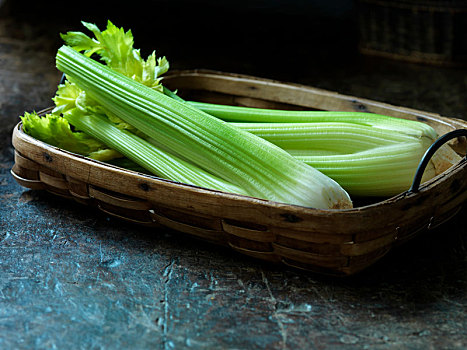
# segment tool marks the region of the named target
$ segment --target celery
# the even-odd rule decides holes
[[[349,193],[354,196],[391,196],[409,189],[419,163],[425,152],[438,136],[435,130],[429,125],[419,122],[369,113],[322,111],[290,111],[219,105],[190,101],[189,104],[231,123],[237,127],[261,137],[279,146],[299,160],[317,169],[335,180]],[[428,180],[444,171],[460,159],[448,145],[444,145],[440,151],[431,159],[422,181]]]
[[[78,51],[82,51],[86,56],[90,57],[95,54],[98,55],[105,64],[114,70],[123,74],[155,90],[162,91],[161,77],[169,68],[169,61],[164,57],[157,58],[154,50],[145,61],[141,56],[140,50],[133,48],[134,40],[131,30],[125,32],[123,28],[116,27],[111,21],[107,21],[107,26],[104,31],[100,31],[98,27],[94,24],[82,21],[82,25],[94,34],[95,38],[91,38],[82,32],[70,32],[60,35],[66,44]]]
[[[377,128],[358,124],[359,119],[355,118],[354,123],[319,122],[313,123],[232,123],[236,126],[268,140],[282,148],[301,161],[319,170],[335,180],[347,191],[354,196],[390,196],[404,191],[409,188],[420,160],[431,143],[429,138],[411,136],[394,130]],[[433,177],[433,172],[426,174],[425,179]]]
[[[101,161],[122,157],[122,155],[112,149],[108,149],[106,145],[85,133],[72,130],[71,126],[68,121],[60,116],[48,114],[42,118],[36,113],[26,113],[21,118],[24,132],[33,137],[54,146]]]
[[[280,123],[294,123],[341,122],[350,123],[377,128],[383,130],[389,130],[398,131],[409,136],[422,137],[429,139],[432,143],[438,136],[435,130],[430,126],[420,122],[371,113],[355,112],[323,111],[290,111],[234,106],[222,105],[190,101],[189,104],[203,111],[226,121],[233,122],[257,122]]]
[[[318,169],[338,182],[350,193],[354,196],[388,196],[397,194],[408,190],[412,182],[418,165],[426,149],[421,143],[416,141],[378,147],[351,154],[338,154],[325,156],[303,155],[295,155],[296,158]],[[435,176],[433,163],[425,171],[424,181]]]
[[[96,114],[83,112],[77,109],[73,109],[65,113],[64,117],[73,125],[96,139],[118,151],[144,168],[161,177],[179,182],[232,193],[245,194],[242,189],[199,168],[169,153],[159,149],[150,143],[126,130],[122,130],[118,128],[105,117]]]
[[[279,123],[231,123],[235,126],[265,139],[288,151],[294,150],[333,151],[338,154],[354,153],[376,147],[404,142],[414,142],[414,137],[392,130],[385,130],[369,126],[359,124],[359,118],[354,118],[352,123],[348,122]]]
[[[95,54],[110,68],[156,91],[162,92],[170,98],[216,117],[212,119],[203,114],[190,121],[193,108],[174,105],[165,113],[165,102],[155,108],[158,120],[155,124],[153,115],[145,116],[151,120],[136,120],[130,115],[124,120],[120,119],[118,110],[137,112],[155,106],[139,101],[149,96],[143,91],[133,96],[128,107],[124,98],[127,89],[134,90],[131,85],[113,85],[110,78],[110,90],[98,92],[112,105],[105,108],[84,93],[80,86],[68,81],[58,86],[53,114],[40,118],[34,113],[22,117],[23,129],[33,136],[58,147],[93,158],[140,171],[142,165],[152,173],[173,180],[216,189],[305,205],[326,207],[326,201],[313,205],[306,199],[305,190],[317,186],[305,184],[304,179],[315,176],[318,184],[323,178],[306,168],[305,177],[296,183],[301,168],[290,160],[290,156],[316,169],[335,180],[350,194],[358,196],[388,196],[407,190],[423,152],[437,137],[436,132],[427,124],[369,113],[322,111],[287,111],[220,105],[191,101],[187,102],[161,84],[161,75],[169,69],[166,57],[156,59],[154,52],[144,61],[139,50],[133,48],[132,32],[118,28],[108,21],[106,29],[102,32],[93,24],[82,22],[96,37],[91,38],[80,32],[69,32],[62,35],[67,45],[89,57]],[[438,174],[457,161],[458,157],[447,145],[432,157],[424,179],[428,179]],[[97,126],[97,121],[107,123],[106,130],[111,130],[116,139],[109,139],[98,129],[87,129],[91,125]],[[160,118],[173,118],[174,107],[184,112],[189,111],[184,120],[176,116],[171,121],[173,128],[168,127]],[[262,156],[273,143],[286,152],[274,151],[272,163]],[[248,152],[244,155],[235,149],[244,145],[260,150],[257,156]],[[238,129],[256,135],[268,142],[252,141],[251,136],[238,136]],[[85,79],[97,78],[92,84],[100,84],[101,75],[109,75],[98,67],[96,77],[92,74]],[[72,128],[60,114],[80,125],[86,133]],[[235,134],[231,128],[211,122],[219,117],[236,130]],[[160,165],[160,159],[149,160],[145,153],[161,159],[174,159]],[[277,184],[279,195],[272,190],[275,184],[271,179],[280,178],[285,177]],[[123,145],[134,145],[134,150],[126,149]],[[261,170],[251,168],[257,161]],[[200,122],[212,125],[205,130]],[[296,195],[291,195],[294,186],[298,186]],[[148,125],[158,128],[155,132]],[[238,185],[230,183],[234,178]],[[147,133],[142,133],[134,124]],[[218,134],[210,131],[222,130]],[[83,112],[86,117],[78,118]],[[210,158],[217,158],[218,164]],[[284,165],[276,166],[282,160]],[[208,182],[214,177],[214,183]]]
[[[263,138],[279,146],[298,159],[318,169],[338,182],[352,195],[392,195],[407,188],[421,155],[421,149],[426,149],[437,136],[433,129],[427,125],[421,123],[368,113],[319,111],[287,111],[220,105],[196,102],[189,102],[194,106],[220,118],[231,121],[233,125]],[[179,101],[184,101],[179,96],[160,84],[159,72],[164,73],[166,69],[161,69],[144,72],[150,79],[141,79],[141,72],[155,64],[154,53],[147,63],[140,58],[139,51],[133,48],[132,32],[117,28],[108,20],[107,29],[102,32],[94,25],[83,22],[84,26],[93,32],[95,38],[91,39],[81,32],[70,32],[62,36],[67,44],[89,56],[96,52],[109,67],[130,77]],[[396,145],[402,145],[405,150],[394,155]],[[391,167],[394,171],[399,168],[398,173],[388,177],[387,172]],[[166,63],[164,67],[168,69],[168,61],[164,58],[157,61]],[[379,179],[377,187],[374,179]],[[410,154],[410,163],[406,160]]]
[[[77,86],[85,91],[107,110],[132,125],[165,148],[215,175],[224,179],[245,190],[250,196],[293,204],[319,208],[340,208],[351,207],[350,197],[336,182],[315,169],[297,160],[285,151],[263,139],[241,130],[184,103],[168,97],[114,71],[66,46],[62,46],[57,53],[57,68],[66,74]]]

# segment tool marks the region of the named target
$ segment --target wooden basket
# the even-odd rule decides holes
[[[16,152],[12,174],[19,184],[31,189],[44,190],[96,207],[108,214],[142,225],[167,227],[218,244],[229,246],[240,253],[271,262],[281,263],[298,268],[337,275],[351,275],[369,266],[385,255],[394,245],[407,240],[426,229],[433,228],[456,214],[467,199],[467,160],[463,160],[439,176],[423,184],[416,193],[408,191],[392,198],[346,210],[321,210],[291,205],[210,190],[166,180],[123,169],[77,155],[48,145],[23,133],[19,123],[13,133],[13,142]],[[298,109],[311,109],[372,112],[422,121],[431,125],[441,134],[467,127],[467,122],[409,109],[343,95],[327,91],[294,84],[288,84],[245,76],[208,71],[180,71],[167,76],[164,81],[169,88],[178,89],[181,96],[192,99],[245,106]],[[451,142],[453,148],[465,154],[466,145],[465,138],[461,137]]]

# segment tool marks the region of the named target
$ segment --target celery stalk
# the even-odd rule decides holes
[[[176,154],[180,154],[198,166],[244,189],[251,196],[287,203],[318,208],[351,208],[350,198],[343,188],[333,180],[315,169],[296,159],[280,148],[261,138],[230,125],[191,106],[168,97],[114,71],[66,46],[62,46],[58,51],[56,59],[58,69],[65,73],[77,86],[85,91],[102,106]]]
[[[96,115],[83,113],[76,109],[64,113],[64,117],[73,125],[79,129],[110,147],[118,151],[144,168],[163,178],[179,182],[222,191],[240,194],[246,194],[243,190],[181,159],[154,146],[150,143],[126,130],[121,130],[115,126],[104,117]]]
[[[235,126],[265,139],[288,151],[294,150],[333,151],[339,154],[353,153],[366,150],[377,147],[405,142],[413,142],[415,138],[397,131],[380,129],[375,127],[358,124],[358,118],[353,123],[337,122],[295,123],[231,123]]]
[[[234,106],[222,105],[190,101],[189,104],[203,111],[226,121],[233,122],[253,122],[288,123],[346,122],[373,127],[385,130],[394,130],[408,135],[427,138],[434,141],[438,136],[435,130],[430,126],[420,122],[371,113],[357,112],[323,111],[290,111]]]
[[[322,111],[291,111],[229,106],[195,102],[188,102],[189,104],[218,117],[244,130],[266,139],[282,148],[299,160],[317,169],[335,180],[349,193],[354,196],[391,196],[409,189],[419,163],[424,153],[438,136],[435,130],[429,125],[419,122],[369,113]],[[433,157],[423,178],[423,182],[439,174],[457,162],[460,158],[445,144],[442,155],[438,151],[438,157]]]
[[[420,142],[406,142],[404,143],[383,146],[351,154],[344,154],[324,156],[304,155],[296,155],[296,158],[318,169],[338,182],[350,193],[354,196],[388,196],[397,194],[408,190],[413,180],[418,165],[426,149]],[[435,175],[432,164],[425,173],[424,181],[431,178]]]

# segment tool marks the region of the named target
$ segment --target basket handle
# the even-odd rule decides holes
[[[415,193],[418,192],[422,177],[427,166],[430,160],[437,150],[448,141],[457,137],[461,137],[462,136],[467,137],[467,129],[458,129],[445,134],[439,138],[428,148],[419,164],[413,180],[412,186],[410,187],[409,192]],[[467,160],[467,155],[463,158]]]

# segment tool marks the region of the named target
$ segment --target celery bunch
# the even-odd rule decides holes
[[[57,67],[66,73],[68,80],[57,88],[54,113],[40,118],[34,113],[26,113],[22,118],[24,131],[52,145],[99,160],[128,165],[123,157],[128,158],[136,170],[139,166],[163,178],[227,192],[236,193],[283,202],[321,208],[346,208],[352,205],[347,192],[356,196],[389,196],[408,190],[418,164],[425,151],[438,136],[434,130],[426,124],[367,113],[304,111],[286,111],[218,105],[183,100],[162,85],[162,75],[170,68],[166,57],[156,58],[154,51],[145,61],[134,47],[132,32],[115,27],[109,20],[106,30],[101,32],[94,24],[82,22],[94,35],[94,39],[80,32],[69,32],[62,35],[66,45],[59,49],[57,56]],[[433,158],[424,176],[425,181],[443,171],[459,159],[453,151],[446,146],[442,155]],[[104,65],[89,57],[99,58]]]
[[[85,23],[86,27],[94,32],[96,39],[91,39],[82,33],[72,32],[62,36],[68,45],[60,48],[57,54],[57,67],[67,75],[68,82],[60,86],[54,101],[56,105],[54,115],[59,114],[77,129],[84,132],[158,175],[173,180],[210,188],[288,203],[321,208],[344,208],[352,206],[349,196],[336,182],[313,168],[297,160],[286,152],[265,140],[223,122],[218,119],[160,93],[159,77],[166,69],[153,69],[154,65],[168,67],[166,60],[155,60],[155,54],[148,59],[153,64],[147,64],[140,59],[139,51],[134,50],[131,33],[119,30],[109,22],[107,29],[101,33],[95,26]],[[106,66],[88,57],[97,54],[105,62]]]
[[[391,196],[409,189],[419,163],[427,149],[438,137],[436,131],[429,125],[419,122],[370,113],[353,112],[305,111],[289,111],[230,106],[196,102],[189,102],[192,106],[230,122],[235,126],[261,137],[279,146],[303,162],[314,167],[335,180],[353,196]],[[461,159],[448,145],[443,145],[431,159],[423,176],[424,182],[443,172]]]
[[[170,153],[164,151],[153,145],[135,128],[105,109],[75,84],[67,80],[59,85],[54,99],[55,106],[53,113],[40,117],[35,113],[26,113],[21,117],[24,131],[34,137],[57,147],[101,161],[118,162],[124,156],[155,175],[175,181],[233,193],[246,194],[244,190]],[[85,56],[98,55],[107,65],[156,91],[162,91],[161,75],[167,71],[169,64],[165,57],[156,59],[154,51],[146,60],[142,60],[139,50],[134,49],[131,31],[126,32],[116,27],[109,21],[106,30],[102,32],[94,25],[83,22],[84,26],[92,31],[96,38],[92,39],[80,32],[70,32],[61,36],[67,43],[76,50],[84,51]]]
[[[160,148],[189,161],[202,169],[241,188],[250,196],[281,202],[317,208],[347,208],[352,206],[351,201],[346,191],[332,179],[295,158],[280,148],[259,137],[228,124],[185,103],[177,101],[95,61],[67,46],[62,46],[57,53],[57,68],[66,74],[68,78],[107,111],[128,123],[150,138]],[[95,137],[101,137],[97,131]]]

